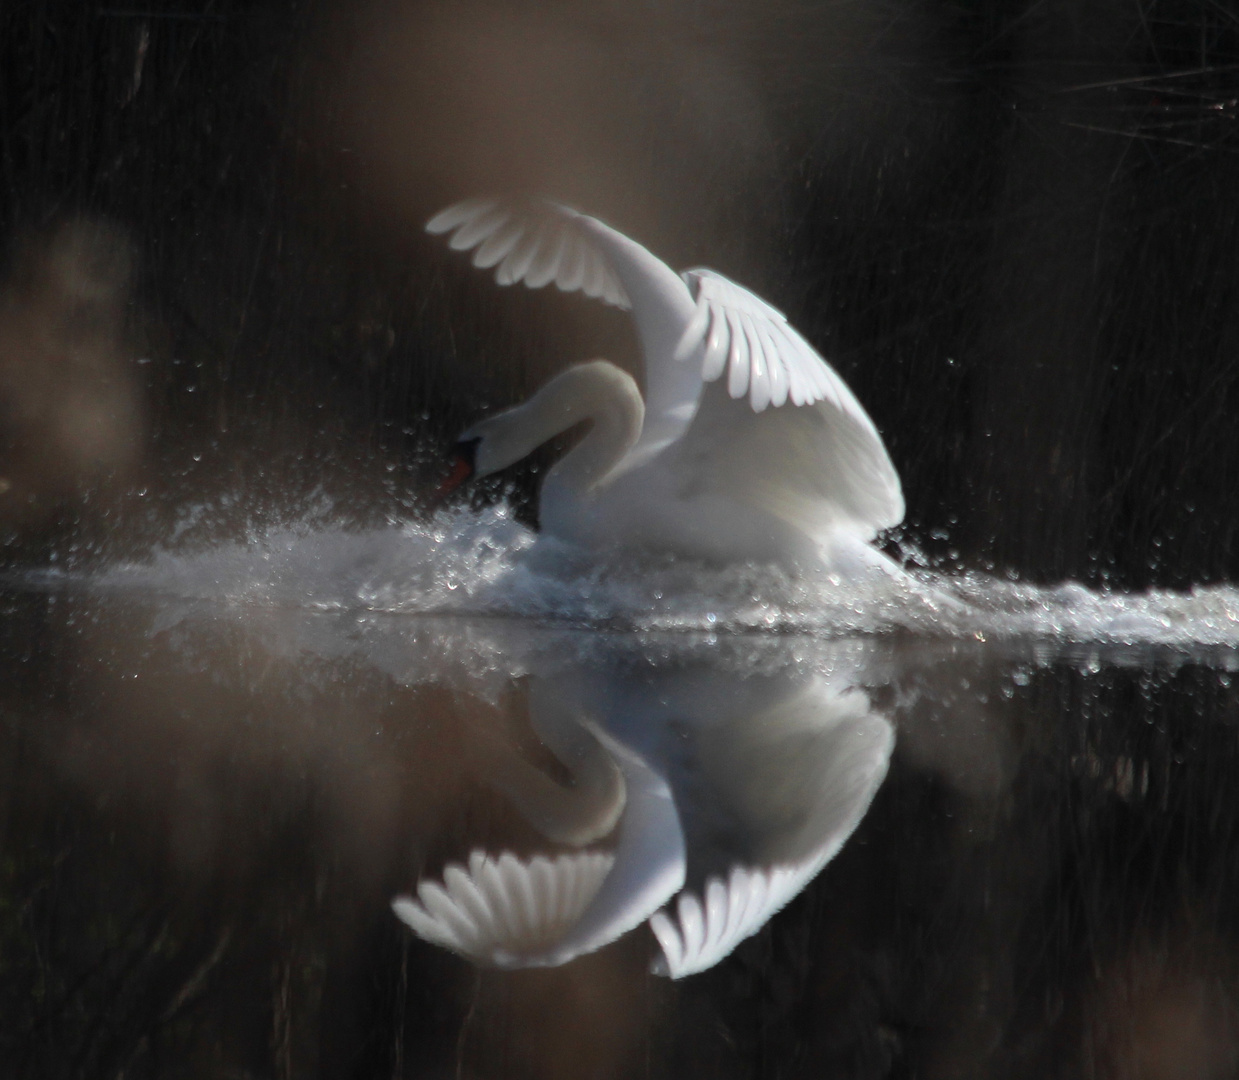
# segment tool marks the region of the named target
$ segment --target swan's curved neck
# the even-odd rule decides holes
[[[590,430],[549,472],[543,486],[543,502],[554,491],[580,497],[598,486],[620,462],[641,436],[645,407],[634,379],[608,361],[596,360],[570,367],[548,382],[526,402],[478,424],[461,438],[479,437],[477,465],[479,475],[496,471],[522,459],[543,443],[586,419],[593,421]]]

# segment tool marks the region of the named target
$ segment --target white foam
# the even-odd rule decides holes
[[[928,572],[848,583],[823,573],[793,574],[778,568],[743,565],[720,569],[668,557],[587,557],[539,537],[501,506],[479,511],[442,511],[429,520],[369,530],[307,524],[267,528],[243,541],[155,551],[145,560],[116,565],[90,576],[92,584],[108,587],[134,586],[184,598],[256,602],[321,609],[430,614],[494,615],[640,630],[773,631],[836,635],[900,630],[972,638],[1040,637],[1073,642],[1239,645],[1239,589],[1220,585],[1183,592],[1157,590],[1136,594],[1091,590],[1074,583],[1045,588],[978,574],[953,575]]]

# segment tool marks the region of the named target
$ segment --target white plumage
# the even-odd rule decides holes
[[[513,204],[489,199],[474,199],[453,205],[430,219],[425,229],[432,234],[452,233],[448,245],[454,250],[474,250],[472,265],[484,269],[496,267],[496,283],[505,286],[521,282],[534,289],[553,282],[564,292],[578,291],[623,309],[632,307],[622,286],[579,223],[583,216],[548,203]]]
[[[446,868],[442,884],[425,880],[418,885],[418,898],[400,897],[393,902],[394,912],[419,936],[478,963],[507,968],[558,965],[603,947],[639,925],[683,888],[685,877],[684,838],[667,782],[640,756],[596,727],[589,728],[623,773],[627,800],[617,827],[615,849],[521,859],[506,851],[495,858],[477,850],[470,855],[468,868],[453,863]],[[554,703],[541,700],[535,688],[530,705],[535,715],[555,709]]]
[[[525,861],[506,851],[495,858],[477,849],[469,856],[468,867],[450,863],[445,870],[442,884],[428,880],[419,883],[417,899],[403,895],[392,902],[393,911],[420,937],[476,962],[501,967],[524,966],[558,942],[587,909],[613,865],[614,857],[606,852],[567,853],[551,859],[540,855]]]
[[[678,978],[708,969],[730,954],[739,943],[756,933],[833,859],[861,821],[885,775],[895,736],[889,721],[871,709],[867,695],[814,678],[794,694],[774,704],[731,733],[733,746],[722,750],[721,761],[731,789],[730,812],[759,836],[778,823],[761,844],[706,875],[698,888],[686,888],[667,909],[654,913],[649,922],[664,954],[654,963],[654,972]]]
[[[677,274],[640,245],[596,219],[550,202],[478,199],[451,206],[427,223],[430,233],[448,233],[451,248],[472,251],[475,266],[496,268],[497,283],[578,290],[633,313],[645,360],[644,395],[627,375],[603,360],[574,366],[554,378],[523,404],[480,422],[460,437],[476,446],[476,472],[483,476],[519,460],[549,438],[584,420],[594,421],[591,431],[550,471],[542,487],[542,531],[586,548],[639,548],[673,552],[718,562],[818,563],[835,570],[894,566],[863,543],[902,520],[904,506],[898,477],[874,424],[844,382],[773,306],[720,274],[700,268]]]
[[[812,874],[781,866],[768,870],[735,865],[725,883],[719,877],[710,877],[705,887],[705,904],[692,890],[685,890],[677,899],[673,914],[662,910],[651,917],[650,924],[664,955],[654,963],[654,972],[676,979],[708,969],[730,954],[739,943],[755,933],[807,883]]]

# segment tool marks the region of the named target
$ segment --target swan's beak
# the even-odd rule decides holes
[[[431,501],[431,507],[438,507],[451,493],[472,476],[475,470],[476,452],[480,439],[474,438],[458,442],[456,448],[456,456],[450,473],[434,492]]]

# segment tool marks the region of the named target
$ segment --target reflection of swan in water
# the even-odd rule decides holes
[[[602,947],[638,925],[682,887],[685,870],[684,840],[676,809],[666,782],[638,755],[595,728],[592,736],[557,701],[535,693],[531,706],[536,729],[568,765],[561,748],[574,743],[582,769],[598,774],[604,770],[585,761],[590,746],[616,763],[623,776],[624,805],[614,852],[579,852],[523,860],[507,852],[494,859],[477,850],[470,856],[468,868],[455,864],[446,869],[443,883],[421,882],[417,899],[402,897],[392,903],[396,914],[421,936],[476,961],[503,967],[554,966]],[[528,817],[545,830],[544,800],[533,794],[538,788],[504,766],[504,777],[493,779]],[[593,836],[586,816],[575,829],[582,838]],[[554,829],[562,839],[570,830],[558,821]]]
[[[894,733],[886,718],[871,712],[867,695],[815,678],[745,722],[733,723],[721,738],[703,736],[695,745],[692,795],[686,792],[680,804],[689,834],[689,883],[672,910],[655,913],[650,923],[665,954],[654,969],[676,978],[710,968],[756,931],[807,885],[837,853],[861,820],[885,773]]]
[[[712,271],[700,269],[678,275],[644,248],[601,222],[552,203],[476,200],[450,207],[427,224],[432,233],[452,232],[451,247],[474,251],[475,266],[496,266],[499,284],[556,285],[567,291],[577,290],[632,311],[645,357],[645,397],[628,374],[604,360],[575,365],[551,380],[527,402],[483,421],[461,435],[461,461],[446,490],[473,470],[480,476],[503,469],[581,421],[593,421],[590,431],[546,476],[539,501],[543,532],[588,548],[617,547],[668,551],[718,562],[793,562],[855,572],[894,565],[865,543],[903,518],[904,506],[898,477],[870,418],[842,380],[775,309],[747,290]]]
[[[613,869],[616,857],[612,851],[574,851],[549,858],[540,854],[526,861],[506,851],[495,858],[475,849],[465,866],[450,864],[445,870],[442,883],[422,881],[416,899],[404,896],[392,902],[395,913],[421,937],[473,960],[503,967],[526,966],[550,960],[574,926],[578,925]],[[571,788],[561,786],[514,751],[505,739],[476,728],[468,742],[472,766],[490,786],[504,793],[526,819],[551,841],[578,848],[607,836],[614,829],[627,801],[626,775],[589,730],[581,725],[542,724],[537,729],[541,739],[570,774]]]
[[[815,641],[770,635],[723,637],[572,632],[499,621],[465,624],[275,609],[169,605],[161,598],[149,635],[161,639],[177,627],[166,647],[195,673],[244,640],[243,654],[282,657],[295,677],[288,690],[300,709],[306,691],[340,682],[340,662],[381,673],[403,686],[437,685],[483,706],[445,713],[460,730],[425,767],[472,775],[501,792],[548,843],[546,852],[527,859],[502,850],[474,853],[435,882],[423,881],[415,898],[396,900],[396,912],[423,937],[482,962],[508,966],[557,965],[602,946],[650,918],[666,953],[661,969],[680,976],[713,964],[759,927],[830,859],[854,829],[883,776],[892,741],[890,725],[855,684],[878,674],[886,648],[872,639]],[[527,676],[531,727],[571,780],[559,784],[522,754],[510,728],[496,721],[497,684]],[[362,694],[348,712],[363,717],[390,704],[389,683],[378,683],[379,703]],[[237,640],[230,630],[238,616],[246,634]],[[416,773],[418,787],[436,786]]]
[[[664,952],[655,970],[677,977],[709,968],[757,930],[820,871],[855,829],[883,777],[893,742],[892,728],[848,682],[783,674],[741,677],[705,663],[651,670],[619,658],[598,677],[568,674],[540,680],[530,702],[535,727],[562,747],[570,724],[591,732],[624,772],[627,794],[614,851],[580,851],[529,860],[473,853],[467,866],[449,867],[442,883],[422,882],[417,900],[401,898],[394,908],[419,935],[480,962],[509,966],[556,965],[606,944],[648,918]],[[510,783],[507,788],[520,808],[521,796]]]

